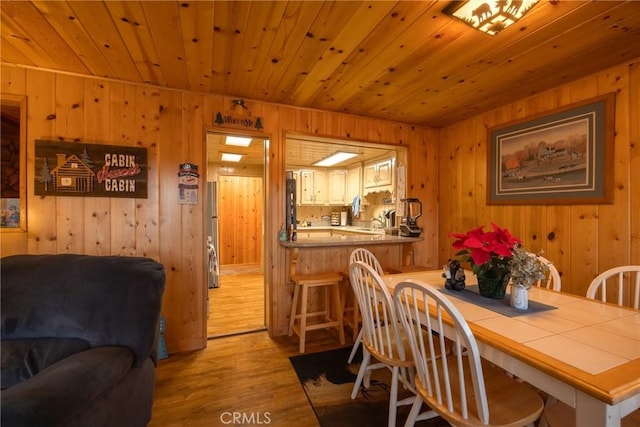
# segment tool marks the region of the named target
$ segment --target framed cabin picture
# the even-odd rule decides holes
[[[487,204],[492,205],[508,204],[515,205],[542,204],[604,204],[613,202],[614,109],[615,94],[611,93],[574,104],[540,115],[488,129],[488,184]]]
[[[131,198],[147,198],[148,169],[146,148],[110,145],[77,143],[40,140],[35,140],[35,169],[34,186],[36,195],[45,196],[108,197]]]

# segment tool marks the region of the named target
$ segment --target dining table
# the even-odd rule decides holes
[[[465,289],[458,291],[446,289],[441,269],[388,275],[382,277],[391,293],[397,284],[410,279],[426,283],[442,291],[461,313],[468,323],[478,343],[481,357],[575,409],[577,427],[619,427],[622,418],[640,407],[640,311],[599,301],[576,295],[535,287],[530,288],[528,309],[522,310],[509,306],[509,289],[504,299],[487,298],[478,294],[475,276],[467,275]]]

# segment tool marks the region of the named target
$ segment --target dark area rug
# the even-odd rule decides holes
[[[360,388],[356,400],[350,397],[362,359],[361,346],[351,364],[346,363],[352,348],[348,347],[329,351],[290,357],[290,360],[322,427],[387,427],[391,372],[387,369],[379,369],[372,372],[371,383],[369,389]],[[443,427],[449,425],[440,417],[429,420],[420,421],[414,425],[421,427]],[[403,426],[411,407],[408,405],[399,407],[396,422],[396,426]],[[399,385],[399,400],[412,394]],[[422,410],[427,410],[424,404]]]

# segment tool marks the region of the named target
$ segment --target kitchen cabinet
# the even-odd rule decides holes
[[[329,195],[329,189],[327,185],[327,173],[323,171],[317,171],[312,171],[314,176],[313,181],[315,197],[314,202],[315,205],[325,205],[328,203]]]
[[[313,204],[315,199],[314,186],[314,178],[313,171],[303,170],[299,172],[299,196],[297,200],[300,205],[309,205]]]
[[[364,167],[364,188],[372,188],[384,186],[391,186],[393,183],[393,159],[387,159],[385,160],[370,164],[366,164]]]
[[[300,196],[298,200],[300,205],[325,205],[328,201],[327,176],[326,172],[314,170],[299,170],[300,188]]]
[[[300,239],[326,238],[330,238],[332,234],[332,230],[320,229],[308,229],[300,226],[297,230],[297,238]]]
[[[328,204],[333,205],[346,205],[346,190],[347,170],[333,170],[328,172],[328,192],[327,194]]]
[[[360,168],[357,168],[357,173],[349,175],[349,171],[344,169],[328,170],[330,171],[310,169],[293,171],[296,182],[297,201],[299,205],[316,205],[320,206],[333,205],[344,206],[350,204],[356,194],[360,194]]]
[[[362,169],[359,165],[358,167],[349,169],[347,171],[346,199],[347,204],[351,203],[356,196],[361,196],[362,190],[361,185],[361,181]]]
[[[301,183],[298,171],[291,171],[293,178],[295,181],[295,190],[296,204],[300,204],[301,190]]]

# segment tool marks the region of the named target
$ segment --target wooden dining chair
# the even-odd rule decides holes
[[[543,411],[543,401],[539,394],[526,384],[510,377],[503,370],[481,360],[476,340],[464,317],[442,292],[431,286],[419,281],[407,280],[396,285],[394,295],[397,313],[408,337],[416,366],[415,386],[417,394],[405,426],[413,426],[424,402],[451,425],[464,426],[516,426],[533,425]],[[446,342],[445,336],[454,342],[454,351],[449,353],[445,350]]]
[[[559,272],[553,263],[547,259],[543,257],[538,255],[537,257],[539,262],[547,265],[548,269],[547,275],[546,279],[542,279],[537,281],[536,285],[539,287],[546,287],[544,288],[560,292],[561,290],[561,278]]]
[[[587,290],[586,297],[592,299],[598,299],[604,302],[615,300],[618,305],[631,307],[638,310],[640,306],[640,265],[627,265],[612,268],[605,271],[596,276],[590,284]],[[607,291],[607,285],[614,287],[613,291]],[[635,281],[633,277],[635,274]]]
[[[351,327],[354,334],[354,343],[348,359],[348,363],[352,362],[362,341],[362,330],[359,326],[359,322],[360,316],[357,298],[354,298],[352,307],[350,308],[351,312],[351,318],[345,315],[346,322]],[[349,264],[360,261],[372,267],[379,275],[383,275],[383,270],[379,261],[373,253],[364,248],[356,248],[351,252]],[[342,297],[343,304],[346,304],[347,296],[346,294]]]
[[[362,318],[362,329],[363,359],[350,398],[355,399],[364,380],[364,387],[369,388],[368,378],[372,370],[383,368],[388,368],[392,374],[389,407],[388,426],[395,426],[398,406],[412,404],[414,400],[415,390],[413,383],[414,361],[403,332],[402,326],[398,323],[392,298],[385,284],[374,268],[361,261],[356,261],[350,265],[350,277],[352,286],[358,300]],[[398,389],[400,383],[414,394],[408,398],[398,401]],[[380,363],[373,363],[373,359]]]

